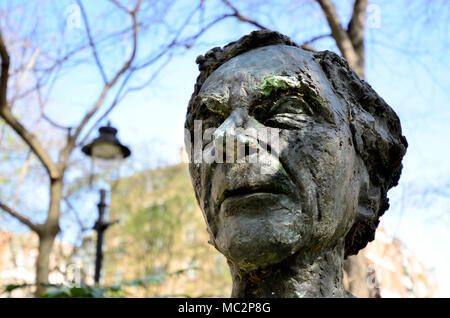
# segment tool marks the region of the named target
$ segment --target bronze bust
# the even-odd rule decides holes
[[[298,47],[287,37],[276,32],[256,31],[222,48],[215,48],[197,59],[200,72],[188,109],[185,126],[187,132],[186,145],[191,157],[190,172],[196,196],[204,215],[211,244],[227,258],[233,281],[232,297],[345,297],[346,293],[343,286],[343,260],[348,255],[356,254],[372,240],[381,215],[388,209],[387,191],[398,183],[402,167],[401,162],[407,147],[397,115],[371,87],[350,70],[346,61],[332,52],[310,52]],[[275,139],[245,133],[251,129],[277,133]],[[234,145],[229,149],[227,140],[230,136],[242,142],[240,153]],[[272,167],[269,172],[262,173],[261,165]],[[190,137],[196,134],[203,138],[199,142]],[[260,160],[244,160],[257,155]],[[238,161],[233,150],[242,155]],[[204,160],[213,158],[222,160]]]

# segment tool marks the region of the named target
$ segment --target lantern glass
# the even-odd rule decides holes
[[[108,189],[114,185],[116,181],[120,180],[120,172],[121,164],[123,160],[120,156],[115,156],[114,159],[104,159],[98,156],[92,156],[91,166],[91,179],[90,183],[91,187],[96,188],[101,188]]]
[[[98,142],[93,145],[92,150],[92,157],[108,160],[120,159],[122,155],[120,146],[117,145],[112,143],[104,142]]]

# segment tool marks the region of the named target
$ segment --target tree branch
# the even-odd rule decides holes
[[[79,145],[83,145],[86,142],[90,135],[93,131],[106,117],[125,96],[128,92],[128,91],[121,95],[122,92],[128,81],[133,73],[129,72],[127,76],[123,81],[113,101],[110,105],[108,109],[102,114],[90,128],[84,136]]]
[[[45,107],[48,101],[49,96],[52,89],[53,88],[56,81],[57,77],[53,77],[53,79],[48,85],[47,97],[41,96],[43,95],[41,90],[42,86],[40,82],[40,79],[37,79],[37,82],[35,86],[36,88],[36,93],[40,109],[40,117],[37,124],[38,124],[40,119],[44,119],[46,121],[51,125],[56,128],[65,130],[69,130],[73,127],[67,126],[65,126],[58,123],[45,114]],[[36,131],[37,127],[35,127]],[[36,76],[37,78],[37,73]]]
[[[4,42],[1,30],[0,28],[0,49],[1,65],[0,88],[0,108],[4,108],[7,107],[7,87],[9,74],[10,58]]]
[[[51,179],[59,178],[60,174],[56,166],[38,140],[13,116],[9,108],[1,106],[0,111],[0,115],[6,122],[21,138],[31,149],[38,158],[43,165]]]
[[[63,199],[69,208],[73,213],[80,228],[80,232],[83,232],[89,229],[88,227],[85,227],[83,223],[77,210],[75,210],[73,206],[67,197],[64,197]]]
[[[0,54],[2,61],[2,70],[0,78],[0,115],[6,122],[22,139],[31,149],[35,155],[36,155],[47,171],[50,178],[58,178],[60,174],[56,166],[40,143],[13,115],[10,109],[7,105],[7,94],[8,76],[10,59],[5,45],[1,31],[0,32]]]
[[[183,25],[178,31],[171,42],[157,55],[144,63],[130,68],[130,71],[122,83],[113,101],[109,107],[96,121],[91,127],[78,144],[81,145],[85,143],[87,139],[93,131],[109,114],[120,101],[130,92],[142,89],[144,87],[154,80],[159,73],[170,60],[173,54],[170,54],[168,59],[161,65],[147,81],[140,85],[130,88],[122,94],[121,94],[127,83],[135,71],[145,68],[159,60],[162,57],[172,48],[177,45],[182,45],[189,49],[198,38],[206,31],[219,22],[229,17],[235,17],[235,14],[225,14],[218,17],[203,27],[195,34],[187,38],[183,42],[178,42],[178,38],[189,22],[197,10],[202,8],[204,0],[201,0],[198,6],[191,13],[186,20]],[[117,5],[116,1],[110,0],[115,4]]]
[[[300,47],[306,50],[314,52],[316,51],[310,44],[318,40],[332,36],[331,34],[323,34],[314,37],[304,42],[300,45]]]
[[[318,40],[332,36],[330,33],[326,33],[328,34],[324,34],[313,37],[310,39],[302,43],[302,45],[309,44],[310,44]]]
[[[364,31],[366,16],[366,12],[368,4],[368,0],[355,0],[352,16],[347,28],[347,32],[349,35],[354,47],[356,47],[358,43],[363,40],[364,35]]]
[[[99,98],[88,113],[84,117],[80,123],[76,128],[74,134],[70,137],[67,145],[61,152],[59,161],[60,165],[64,165],[68,158],[72,150],[75,146],[76,142],[82,131],[89,121],[96,113],[103,103],[108,92],[116,83],[123,73],[127,71],[130,67],[135,58],[137,50],[138,34],[138,27],[137,14],[141,4],[143,0],[139,0],[136,6],[130,13],[133,20],[133,47],[132,52],[130,57],[116,74],[112,80],[106,83],[101,93]]]
[[[357,68],[361,70],[363,74],[359,74],[364,78],[364,69],[365,55],[364,40],[364,36],[366,17],[366,12],[368,4],[368,0],[355,0],[352,17],[348,25],[347,29],[347,33],[352,43],[353,47],[355,51],[358,56],[358,64]]]
[[[223,15],[218,17],[203,27],[195,34],[189,37],[185,40],[185,46],[189,48],[190,48],[199,37],[213,26],[219,22],[229,17],[236,17],[235,14],[225,14]],[[176,39],[175,39],[173,43],[175,44],[176,43]]]
[[[270,29],[262,25],[256,21],[249,18],[241,14],[237,8],[233,5],[231,4],[229,0],[222,0],[223,3],[230,8],[233,12],[233,16],[234,16],[240,21],[248,23],[253,25],[260,29],[269,30],[271,30]]]
[[[81,0],[77,0],[78,5],[80,8],[86,31],[87,36],[89,41],[89,46],[90,46],[96,63],[100,73],[103,79],[104,83],[108,82],[106,74],[102,65],[100,61],[94,40],[93,40],[91,32],[87,15]]]
[[[197,10],[201,8],[203,0],[201,0],[200,4],[191,13],[184,22],[182,26],[176,33],[172,41],[155,56],[151,58],[147,61],[137,66],[133,67],[133,71],[142,69],[154,63],[162,57],[172,48],[178,45],[184,46],[189,49],[195,41],[209,28],[215,24],[228,17],[234,17],[234,14],[226,14],[219,17],[214,20],[204,27],[196,34],[187,38],[183,42],[179,42],[178,39],[187,26],[188,26],[189,22],[194,15]]]
[[[126,7],[121,4],[118,0],[110,0],[110,2],[120,9],[128,13],[130,13],[130,10]]]
[[[316,0],[319,4],[322,9],[327,20],[329,26],[331,30],[331,33],[341,53],[347,60],[351,68],[357,71],[356,67],[358,60],[358,56],[355,51],[351,40],[349,36],[342,26],[338,15],[334,6],[330,0]]]
[[[0,202],[0,208],[18,220],[25,225],[29,227],[29,228],[37,233],[39,232],[39,226],[35,224],[25,217],[17,212],[6,205],[4,203]]]

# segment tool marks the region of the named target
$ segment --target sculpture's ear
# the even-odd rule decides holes
[[[361,111],[356,107],[352,107],[352,111],[353,117],[349,124],[352,135],[353,144],[357,154],[359,163],[358,166],[360,181],[358,201],[357,212],[355,218],[355,222],[372,223],[377,216],[380,207],[381,191],[380,187],[382,183],[380,179],[373,172],[373,167],[367,165],[370,156],[376,156],[379,144],[383,140],[377,134],[377,123],[371,114]]]
[[[358,251],[366,246],[368,242],[374,240],[375,236],[375,231],[379,222],[379,217],[380,207],[385,207],[385,200],[380,185],[376,185],[372,182],[367,169],[363,161],[359,157],[359,192],[358,199],[354,221],[345,238],[345,255],[353,255],[358,253]]]
[[[364,165],[361,169],[361,174],[360,185],[357,208],[355,218],[355,222],[367,224],[371,224],[377,222],[379,207],[380,209],[381,191],[380,186],[374,185],[371,181],[366,167]]]

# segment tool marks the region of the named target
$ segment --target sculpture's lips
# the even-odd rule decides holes
[[[225,199],[220,207],[219,215],[223,217],[237,216],[250,217],[266,217],[273,212],[285,208],[286,198],[286,194],[280,194],[265,192],[256,192],[248,194],[231,196]]]
[[[284,194],[289,194],[286,188],[278,184],[271,184],[267,185],[263,185],[252,187],[242,187],[230,190],[225,190],[218,201],[218,206],[220,210],[222,204],[225,200],[230,199],[243,199],[258,196]]]

